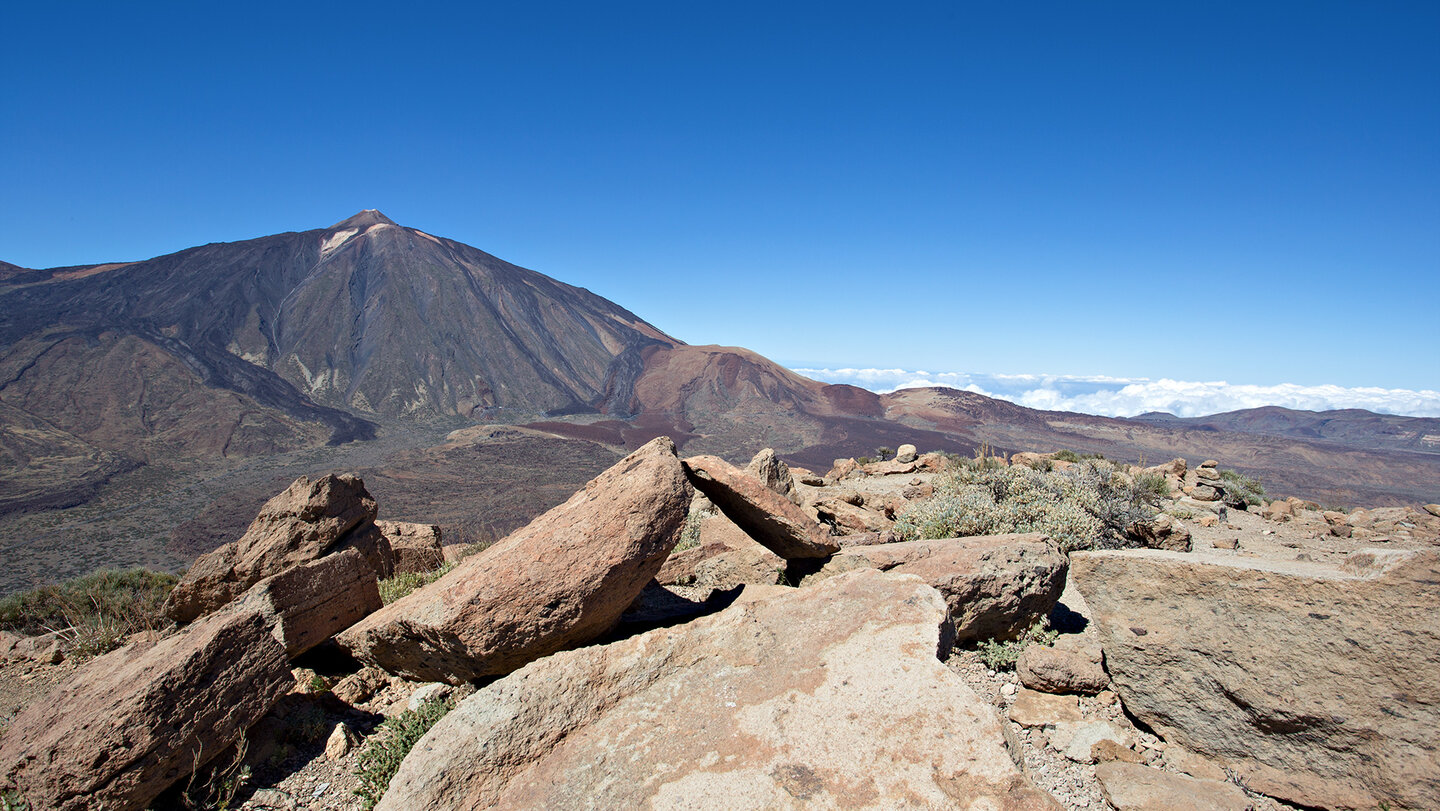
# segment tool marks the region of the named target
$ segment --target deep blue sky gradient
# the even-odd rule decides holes
[[[290,4],[10,3],[0,18],[0,259],[31,268],[151,257],[198,244],[327,226],[365,207],[603,294],[687,342],[741,345],[793,364],[1440,389],[1440,3],[1067,3],[672,3]]]

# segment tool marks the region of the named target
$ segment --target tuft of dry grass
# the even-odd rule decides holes
[[[61,583],[11,595],[0,601],[0,629],[28,635],[58,632],[68,641],[71,654],[83,659],[102,654],[119,646],[132,633],[162,627],[169,623],[160,611],[164,601],[178,579],[174,575],[139,568],[128,570],[102,570]]]

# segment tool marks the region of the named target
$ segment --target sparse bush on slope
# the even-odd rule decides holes
[[[1259,480],[1229,469],[1222,469],[1218,471],[1224,486],[1226,503],[1232,507],[1243,509],[1247,506],[1259,506],[1264,503],[1265,491]]]
[[[159,608],[179,578],[173,575],[137,568],[125,571],[102,570],[55,585],[46,586],[9,596],[0,601],[0,629],[31,635],[60,631],[71,639],[73,653],[83,658],[103,653],[121,645],[126,637],[141,630],[160,627],[167,623]]]
[[[431,699],[423,703],[415,710],[407,710],[382,722],[372,740],[358,756],[356,772],[360,785],[355,791],[366,809],[371,809],[380,801],[404,758],[418,741],[451,709],[451,703]]]
[[[380,580],[378,584],[382,605],[388,605],[437,580],[454,569],[461,561],[486,549],[494,543],[490,541],[481,541],[469,544],[462,549],[455,560],[446,562],[436,569],[426,572],[417,572],[398,573],[389,578]]]
[[[1153,518],[1155,497],[1148,484],[1143,487],[1105,460],[1086,460],[1066,470],[1040,471],[1021,466],[992,469],[959,468],[937,479],[933,498],[916,503],[898,517],[894,531],[904,540],[929,539],[1022,532],[1041,532],[1055,539],[1066,550],[1128,546],[1124,531],[1132,522]]]

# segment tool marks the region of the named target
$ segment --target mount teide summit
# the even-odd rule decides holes
[[[239,396],[225,411],[238,429],[262,419],[270,424],[257,435],[293,434],[290,443],[323,424],[332,442],[371,436],[370,419],[454,416],[477,419],[507,408],[533,414],[591,411],[604,406],[608,390],[628,387],[643,348],[681,343],[600,296],[516,266],[460,243],[401,226],[370,209],[325,229],[203,246],[140,262],[28,271],[8,268],[0,277],[0,399],[83,436],[109,428],[154,437],[174,428],[154,420],[159,414]],[[138,414],[123,414],[124,406],[57,402],[75,388],[121,388],[137,374],[145,382],[131,399]],[[149,384],[162,377],[185,379],[182,392],[155,391]],[[226,453],[270,450],[269,443],[221,447]],[[200,439],[181,432],[170,441],[186,446]]]

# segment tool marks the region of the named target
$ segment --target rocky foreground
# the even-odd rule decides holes
[[[1,681],[57,684],[28,694],[0,737],[0,788],[7,806],[66,809],[174,807],[200,796],[210,808],[385,808],[818,808],[1421,809],[1440,807],[1440,630],[1440,507],[1339,512],[1288,499],[1246,509],[1211,461],[1192,469],[1182,460],[1113,476],[1164,480],[1160,509],[1126,528],[1132,548],[1074,552],[1041,532],[901,541],[907,509],[933,498],[951,459],[903,446],[894,460],[866,464],[843,459],[823,475],[787,467],[766,450],[743,471],[715,457],[680,459],[667,438],[644,445],[532,524],[384,607],[378,584],[397,573],[422,572],[458,556],[430,527],[376,521],[378,507],[354,476],[300,480],[265,506],[243,538],[197,560],[165,605],[176,626],[135,636],[124,647],[74,667],[57,638],[0,638]],[[441,716],[373,790],[375,752],[423,712]],[[1065,466],[1055,455],[1020,454],[994,465]]]

